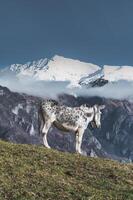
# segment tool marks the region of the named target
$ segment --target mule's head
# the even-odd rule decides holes
[[[105,108],[105,105],[99,105],[101,106],[97,105],[94,105],[93,108],[94,116],[92,121],[91,122],[92,127],[99,128],[101,127],[101,113],[102,115],[101,110]]]
[[[90,107],[89,107],[85,104],[84,104],[80,106],[80,110],[81,110],[85,113],[90,113]]]

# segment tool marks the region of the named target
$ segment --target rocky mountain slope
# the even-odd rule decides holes
[[[65,200],[69,199],[74,200],[84,199],[85,200],[91,199],[95,200],[112,199],[125,200],[129,200],[133,199],[133,164],[121,164],[114,161],[96,158],[89,158],[75,154],[63,153],[54,150],[50,150],[43,147],[39,147],[31,145],[22,145],[6,143],[0,141],[0,199],[3,200],[9,199],[12,200],[25,200],[23,199],[33,200],[37,199],[42,200],[56,200],[60,199]]]
[[[70,106],[78,106],[86,102],[88,105],[101,104],[105,104],[107,108],[103,111],[102,118],[102,125],[101,129],[94,129],[90,126],[86,131],[84,135],[82,149],[89,155],[93,157],[103,157],[116,159],[122,161],[128,162],[133,160],[133,136],[132,132],[133,124],[133,103],[129,102],[125,100],[115,100],[96,97],[76,97],[64,94],[59,96],[58,100],[60,104],[64,104]],[[42,138],[38,134],[38,105],[42,99],[38,97],[35,97],[20,93],[11,92],[8,88],[0,86],[0,138],[17,143],[42,144]],[[48,137],[49,144],[54,148],[65,151],[75,152],[75,139],[74,134],[70,133],[63,133],[53,127],[50,131]]]
[[[0,137],[3,139],[18,143],[39,143],[38,137],[36,137],[36,134],[38,129],[38,125],[37,120],[38,120],[37,113],[37,102],[39,102],[39,98],[34,97],[32,96],[28,96],[24,94],[14,93],[16,92],[11,92],[8,88],[0,86]]]

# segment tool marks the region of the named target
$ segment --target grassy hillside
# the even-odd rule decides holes
[[[53,200],[98,200],[133,200],[133,165],[129,164],[120,164],[114,161],[90,158],[74,154],[65,153],[59,152],[55,150],[49,150],[43,147],[38,147],[30,145],[20,145],[12,144],[0,141],[0,200],[46,200],[44,199]]]

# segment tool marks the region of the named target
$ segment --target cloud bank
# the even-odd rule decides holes
[[[10,74],[3,75],[5,76],[0,77],[0,85],[8,87],[11,90],[16,92],[25,93],[36,96],[44,97],[55,98],[60,94],[65,93],[77,96],[96,96],[108,98],[119,99],[124,99],[133,100],[133,82],[121,81],[119,81],[115,83],[109,83],[102,87],[84,88],[68,88],[69,82],[61,81],[38,81],[24,77],[20,79]]]

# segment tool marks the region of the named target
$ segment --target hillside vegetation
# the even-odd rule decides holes
[[[0,200],[46,200],[44,199],[53,200],[99,200],[133,200],[133,164],[121,164],[117,162],[109,160],[104,160],[96,158],[91,158],[75,154],[65,153],[54,150],[49,150],[45,148],[31,145],[23,145],[13,144],[1,141],[0,142]]]

